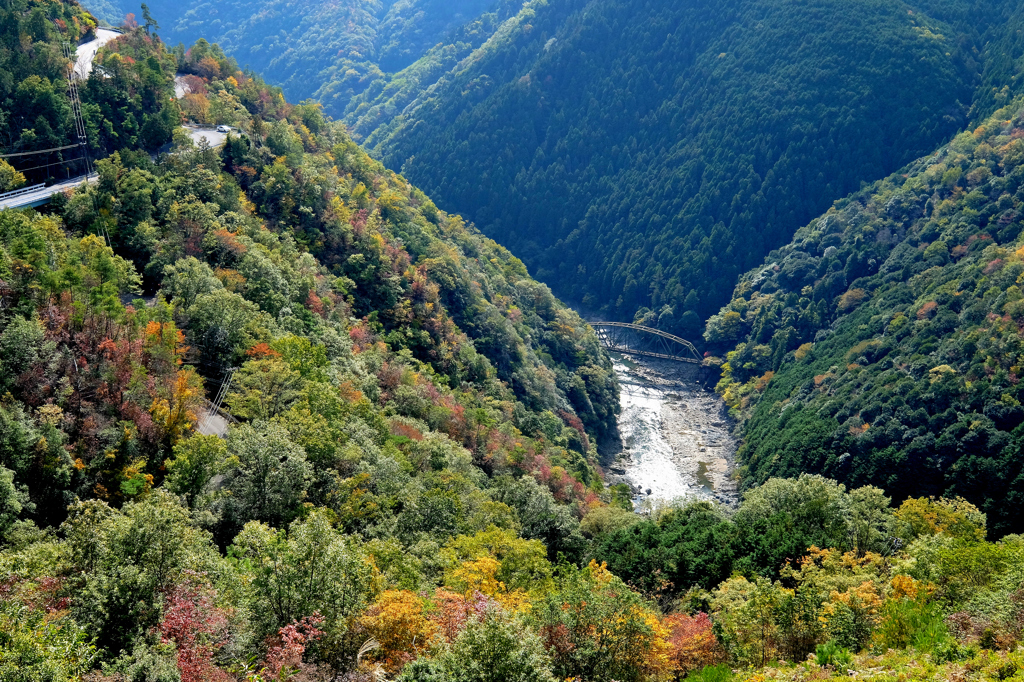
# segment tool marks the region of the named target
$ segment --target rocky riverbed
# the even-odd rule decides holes
[[[626,482],[632,490],[637,508],[695,498],[713,500],[732,507],[739,499],[734,474],[736,443],[731,434],[726,405],[713,391],[697,382],[694,367],[668,361],[644,359],[640,361],[613,354],[615,370],[622,385],[619,429],[622,439],[622,449],[606,469],[608,484]]]

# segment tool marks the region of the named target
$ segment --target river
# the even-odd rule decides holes
[[[640,360],[611,353],[615,371],[622,386],[621,397],[622,410],[618,422],[623,448],[606,469],[608,484],[625,482],[633,489],[635,506],[639,511],[688,499],[707,499],[733,507],[738,498],[734,469],[736,443],[730,432],[730,425],[725,404],[714,392],[695,381],[694,368],[670,361],[644,358]]]

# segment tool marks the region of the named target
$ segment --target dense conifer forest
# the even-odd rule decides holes
[[[640,163],[707,175],[698,204],[711,206],[736,162],[788,157],[766,202],[803,224],[793,235],[779,222],[758,242],[739,218],[717,232],[733,240],[706,273],[734,293],[703,325],[707,357],[742,436],[743,499],[735,508],[684,499],[635,510],[627,489],[604,485],[600,445],[615,441],[620,386],[593,329],[530,274],[523,261],[371,155],[315,101],[296,103],[205,38],[180,48],[164,44],[153,8],[100,50],[78,91],[95,178],[35,209],[0,210],[0,679],[4,682],[383,682],[743,682],[835,680],[989,682],[1024,679],[1024,539],[1021,535],[1021,319],[1024,309],[1024,98],[1015,96],[1022,38],[1006,28],[1012,7],[957,2],[862,3],[866,19],[839,22],[838,4],[806,0],[754,15],[727,3],[699,14],[669,41],[657,68],[621,61],[637,84],[627,109],[586,104],[594,119],[647,129],[628,147],[585,148],[597,128],[554,145],[552,154],[639,179]],[[449,123],[453,131],[502,101],[509,115],[547,86],[539,111],[571,132],[582,118],[562,118],[551,104],[582,106],[591,67],[633,39],[640,60],[648,44],[622,4],[533,3],[525,11],[497,4],[451,32],[399,78],[381,81],[350,111],[352,130],[412,97],[447,70],[423,106],[443,113],[449,87],[473,104]],[[60,176],[84,161],[56,156],[44,174],[13,155],[76,142],[64,49],[94,37],[97,19],[67,0],[7,0],[0,9],[0,191]],[[886,175],[831,204],[800,170],[826,137],[835,143],[819,171],[837,194],[873,173]],[[635,319],[673,329],[698,329],[706,300],[678,315],[653,298]],[[535,45],[560,58],[509,88],[473,69],[535,63]],[[702,125],[682,112],[700,70],[700,86],[722,94],[722,73],[735,78]],[[682,179],[664,179],[663,194],[622,185],[646,211],[654,200],[693,201]],[[777,70],[797,16],[822,63],[793,58]],[[669,71],[686,36],[711,35],[727,19],[732,29],[686,48],[696,71],[685,78]],[[216,149],[182,129],[184,122],[232,128]],[[671,152],[650,142],[675,125],[697,146]],[[394,39],[396,64],[424,47],[414,38]],[[669,255],[688,256],[681,236],[654,256],[682,272]],[[376,138],[412,139],[402,116]],[[429,21],[396,21],[397,33],[436,30]],[[648,20],[695,8],[643,5]],[[839,59],[840,46],[866,50],[856,69]],[[887,111],[868,110],[868,91],[893,98]],[[408,2],[395,7],[450,12],[451,5]],[[632,316],[643,298],[604,311]],[[765,132],[745,150],[744,127]],[[835,101],[801,100],[828,87]]]
[[[626,2],[619,0],[531,2],[472,55],[415,94],[389,102],[387,92],[355,108],[368,114],[348,120],[369,148],[451,210],[458,210],[515,252],[559,294],[607,317],[632,320],[699,338],[702,322],[722,304],[738,276],[839,198],[925,154],[1018,90],[1011,73],[1021,56],[1019,6],[1009,2],[912,3],[859,2]],[[419,78],[415,65],[391,83]]]

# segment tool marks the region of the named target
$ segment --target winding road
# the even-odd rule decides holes
[[[225,144],[227,137],[226,133],[219,132],[215,129],[210,127],[202,127],[195,125],[185,125],[183,127],[197,146],[203,138],[205,139],[211,148],[219,148]]]
[[[98,176],[94,173],[89,175],[83,175],[49,186],[40,185],[0,194],[0,209],[15,209],[40,206],[47,203],[53,195],[86,183],[92,184],[98,180]],[[98,50],[113,39],[119,36],[119,32],[107,29],[96,29],[96,38],[78,46],[75,51],[76,60],[73,72],[74,80],[85,81],[92,72],[94,60]]]
[[[92,71],[94,59],[99,49],[112,40],[120,35],[119,32],[108,29],[96,29],[96,36],[93,40],[80,44],[76,49],[76,61],[74,73],[77,80],[86,80]]]

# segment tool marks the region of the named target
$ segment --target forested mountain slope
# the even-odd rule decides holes
[[[442,42],[461,54],[480,44],[459,45],[445,39],[449,32],[474,19],[497,2],[492,0],[345,0],[336,2],[261,0],[257,2],[193,0],[178,2],[154,0],[146,4],[161,27],[159,32],[167,44],[192,43],[201,38],[217,43],[243,66],[254,70],[270,82],[282,87],[288,100],[297,101],[312,97],[323,103],[328,114],[340,117],[351,97],[374,85],[383,86],[390,73],[404,68]],[[112,24],[119,25],[127,13],[134,13],[141,23],[140,3],[134,0],[97,0],[85,3]]]
[[[531,2],[482,47],[414,96],[354,103],[371,115],[347,119],[369,149],[431,193],[443,206],[458,210],[515,252],[559,293],[605,315],[634,319],[691,335],[726,298],[737,276],[835,200],[945,142],[973,115],[971,102],[983,100],[989,109],[1014,88],[1013,61],[1020,56],[1019,35],[1006,27],[1020,7],[1011,2],[901,2],[814,0],[809,2],[564,0]]]
[[[742,277],[729,304],[707,322],[707,339],[715,348],[729,349],[719,389],[745,423],[741,455],[746,482],[753,484],[777,476],[816,471],[854,485],[877,484],[896,496],[962,495],[986,511],[996,533],[1024,530],[1023,395],[1021,391],[1024,255],[1020,240],[1024,210],[1024,123],[1019,101],[932,154],[837,204],[797,232],[792,242]]]
[[[98,164],[100,183],[56,200],[57,215],[45,217],[6,213],[0,272],[4,300],[2,324],[4,420],[11,430],[1,460],[29,490],[29,499],[71,493],[132,496],[119,486],[128,476],[151,482],[178,437],[192,430],[206,381],[211,397],[231,367],[240,367],[233,383],[238,416],[257,420],[279,416],[311,391],[342,391],[355,404],[372,395],[374,428],[388,424],[380,411],[397,399],[401,433],[418,442],[425,431],[441,431],[473,448],[493,468],[521,426],[515,460],[529,463],[545,449],[586,484],[595,483],[592,442],[613,428],[617,391],[608,362],[588,327],[527,275],[520,260],[435,207],[419,190],[373,161],[315,106],[288,106],[279,92],[239,72],[233,61],[206,57],[207,76],[197,79],[248,135],[231,138],[222,152],[191,148],[188,136],[176,136],[177,151],[154,164],[123,118],[133,101],[156,101],[180,121],[171,78],[176,57],[140,28],[101,48],[82,99],[99,113],[87,132],[100,150],[110,135],[128,146]],[[67,469],[69,455],[55,455],[56,492],[35,467],[50,465],[21,459],[21,442],[42,427],[33,410],[45,404],[64,415],[47,438],[57,453],[67,443],[80,465]],[[61,9],[62,5],[25,1],[9,11],[15,20]],[[45,50],[65,36],[56,31],[22,43],[24,52]],[[586,489],[561,468],[545,473],[574,486],[578,498]],[[41,518],[60,518],[63,505],[35,504]],[[124,452],[123,469],[105,460],[110,447]],[[132,293],[157,297],[125,306]],[[38,127],[64,125],[39,114]],[[167,352],[149,348],[155,333]],[[41,82],[34,73],[16,87]],[[24,25],[17,20],[5,25],[14,32]],[[535,452],[531,434],[545,443]]]

